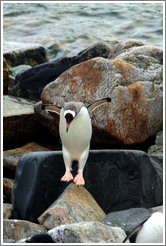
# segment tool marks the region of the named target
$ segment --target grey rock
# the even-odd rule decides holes
[[[79,222],[81,223],[69,224],[56,227],[48,232],[51,237],[52,237],[54,241],[56,241],[60,243],[122,243],[126,236],[125,232],[120,228],[116,227],[111,227],[101,224],[103,223],[97,222]]]
[[[3,243],[11,243],[9,244],[14,243],[15,243],[15,240],[11,239],[3,239]]]
[[[23,64],[25,64],[33,66],[46,62],[48,59],[47,54],[45,49],[42,45],[38,44],[26,43],[19,43],[14,42],[14,46],[15,48],[17,44],[18,49],[17,47],[14,51],[12,46],[13,46],[12,42],[5,42],[4,47],[5,47],[4,54],[3,54],[8,64],[9,65],[13,67],[16,66]]]
[[[51,229],[57,226],[64,224],[68,224],[80,222],[85,221],[100,221],[105,217],[105,213],[104,212],[99,206],[89,192],[83,187],[78,187],[74,184],[70,184],[64,191],[60,197],[38,218],[38,221],[48,229]]]
[[[12,213],[12,208],[13,208],[12,204],[4,203],[3,204],[3,219],[9,219],[11,217]]]
[[[122,228],[126,233],[128,235],[139,225],[143,222],[150,217],[151,213],[152,213],[150,209],[140,208],[131,208],[131,209],[120,211],[108,213],[106,216],[101,222],[106,225],[110,226],[114,226]],[[130,239],[131,242],[135,242],[135,239],[136,235]]]
[[[23,144],[33,139],[34,138],[34,134],[36,134],[38,127],[38,123],[36,120],[34,113],[34,106],[33,102],[27,100],[6,95],[6,96],[3,97],[3,132],[4,146],[4,150],[7,148],[12,148],[18,145],[19,144]]]
[[[156,138],[155,145],[152,145],[148,150],[148,154],[151,155],[162,155],[163,153],[163,131],[161,131],[157,133]]]
[[[23,238],[30,237],[38,233],[45,233],[47,232],[45,228],[42,226],[28,221],[20,220],[14,220],[4,219],[3,222],[3,237],[4,239],[8,239],[8,238],[12,239],[16,241]]]

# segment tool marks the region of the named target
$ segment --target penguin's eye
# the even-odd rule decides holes
[[[65,118],[67,114],[71,114],[73,117],[74,118],[76,114],[75,113],[74,111],[70,110],[65,110],[64,115]]]

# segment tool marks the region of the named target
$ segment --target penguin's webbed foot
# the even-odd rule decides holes
[[[66,170],[66,171],[64,175],[61,179],[61,181],[63,181],[70,182],[68,181],[73,180],[73,175],[72,175],[70,170]]]
[[[84,185],[85,185],[85,182],[83,177],[83,173],[81,172],[77,172],[79,173],[75,176],[74,181],[77,186]]]

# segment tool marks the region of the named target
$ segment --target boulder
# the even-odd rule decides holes
[[[156,138],[155,145],[152,145],[148,150],[148,154],[151,155],[162,155],[163,153],[163,131],[161,131],[157,133]]]
[[[8,94],[8,87],[9,73],[8,73],[6,61],[4,57],[3,58],[3,93],[4,95]]]
[[[12,213],[12,208],[13,208],[12,204],[4,203],[3,204],[3,219],[9,219],[11,217]]]
[[[37,126],[38,124],[35,118],[34,111],[34,106],[33,102],[27,101],[27,100],[6,95],[6,96],[3,97],[3,138],[4,150],[7,148],[12,148],[20,144],[24,144],[29,141],[33,139],[35,134],[37,130]]]
[[[139,225],[147,219],[149,218],[152,213],[150,210],[151,209],[139,208],[132,208],[130,209],[116,212],[112,212],[106,215],[106,217],[100,222],[108,226],[112,226],[119,227],[125,231],[127,235],[127,236]],[[134,243],[136,238],[136,234],[135,234],[130,238],[130,242],[132,242]]]
[[[33,99],[37,101],[41,100],[40,99],[40,96],[43,89],[48,83],[54,80],[61,74],[66,70],[75,65],[83,61],[85,61],[94,57],[98,57],[99,56],[104,57],[108,57],[109,51],[110,53],[110,47],[115,43],[113,40],[112,44],[110,41],[109,46],[103,42],[99,42],[75,54],[70,54],[67,56],[57,59],[52,60],[43,64],[36,66],[16,76],[16,80],[17,84],[9,91],[13,95],[19,94],[20,97]]]
[[[38,218],[38,221],[48,229],[51,229],[57,226],[64,224],[68,224],[86,221],[100,221],[105,217],[105,213],[104,212],[98,205],[94,199],[88,191],[83,187],[78,187],[74,184],[70,184],[64,191],[60,197]]]
[[[162,129],[163,125],[163,103],[162,80],[162,65],[160,59],[163,50],[150,46],[140,46],[127,49],[127,51],[119,55],[114,59],[107,59],[99,57],[77,64],[63,73],[54,81],[48,84],[44,89],[41,95],[42,103],[56,104],[62,108],[64,101],[83,101],[86,107],[91,103],[100,98],[106,97],[110,97],[112,100],[110,104],[104,105],[96,109],[91,115],[93,130],[92,143],[109,144],[123,144],[130,145],[142,143]],[[57,124],[53,125],[50,117],[42,112],[37,104],[34,111],[42,118],[44,114],[44,125],[49,128],[50,132],[56,136],[58,131]],[[59,117],[54,113],[54,121],[59,122]]]
[[[4,151],[3,154],[3,167],[6,169],[10,169],[10,170],[15,172],[18,161],[22,156],[31,152],[42,151],[56,150],[55,149],[56,147],[52,145],[48,144],[44,144],[35,142],[31,142],[29,143],[24,145],[19,148],[8,150]]]
[[[3,222],[3,238],[6,239],[12,239],[16,241],[22,238],[29,237],[30,237],[38,233],[38,234],[42,233],[46,233],[47,232],[45,228],[41,225],[36,224],[28,221],[20,220],[14,220],[4,219]]]
[[[148,208],[158,206],[163,204],[163,183],[161,178],[156,171],[149,157],[145,152],[128,150],[91,150],[84,170],[85,187],[106,214],[114,211],[118,211],[136,207],[143,207]],[[29,220],[33,222],[37,222],[37,218],[60,196],[68,184],[68,183],[60,181],[61,178],[64,174],[65,168],[61,151],[49,152],[36,152],[30,153],[22,157],[17,164],[16,175],[13,192],[14,197],[13,202],[14,211],[13,212],[13,218]],[[73,176],[75,176],[77,169],[77,164],[73,162]]]
[[[5,42],[4,45],[4,54],[3,54],[8,64],[13,67],[16,66],[24,64],[33,66],[46,62],[48,59],[48,55],[44,47],[40,44],[26,43],[16,42],[15,41],[13,45],[13,42]],[[18,47],[16,48],[13,51],[13,47]]]
[[[149,155],[149,158],[156,172],[162,181],[163,179],[163,155],[155,155],[151,154],[153,155]]]
[[[12,203],[12,193],[14,182],[14,180],[12,179],[7,178],[3,178],[3,196],[4,202],[11,203]]]
[[[103,224],[99,222],[81,222],[79,223],[78,223],[63,225],[56,227],[48,232],[50,236],[51,236],[53,240],[59,243],[122,243],[126,236],[125,232],[120,228],[116,227],[110,227]]]

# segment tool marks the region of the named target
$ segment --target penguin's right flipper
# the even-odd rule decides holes
[[[143,226],[144,223],[148,220],[150,216],[146,219],[136,227],[135,227],[131,233],[124,239],[123,243],[126,243],[127,241],[135,232],[140,231]]]
[[[44,110],[52,112],[57,114],[60,115],[60,112],[61,108],[55,105],[51,104],[43,104],[42,106],[42,110]]]
[[[98,107],[106,103],[111,102],[111,98],[107,97],[108,98],[105,98],[98,100],[91,104],[87,107],[89,112],[90,112],[90,113]]]

